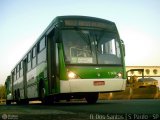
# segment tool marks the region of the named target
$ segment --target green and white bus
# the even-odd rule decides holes
[[[125,65],[125,61],[124,59],[125,55],[124,42],[120,39],[115,23],[110,21],[98,18],[85,16],[58,16],[53,20],[33,45],[23,57],[16,65],[11,72],[10,79],[7,79],[6,84],[7,89],[11,91],[7,93],[7,105],[14,101],[18,103],[27,103],[31,100],[41,100],[44,104],[49,104],[55,101],[64,100],[76,99],[80,99],[85,98],[88,103],[95,103],[98,99],[98,93],[104,92],[112,92],[121,91],[125,90],[126,84]]]

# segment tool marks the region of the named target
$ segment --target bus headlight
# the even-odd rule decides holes
[[[78,76],[74,73],[75,72],[70,71],[68,73],[68,78],[71,79],[76,79],[80,77]]]

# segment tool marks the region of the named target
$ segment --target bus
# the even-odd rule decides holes
[[[43,104],[48,104],[62,100],[81,99],[85,99],[89,103],[96,103],[98,99],[98,94],[101,93],[121,91],[125,90],[126,84],[125,57],[125,48],[123,40],[120,39],[118,31],[115,23],[104,19],[94,17],[84,16],[59,16],[54,19],[39,37],[30,49],[26,53],[18,63],[14,67],[11,72],[10,78],[7,79],[6,87],[10,89],[10,91],[7,95],[7,105],[14,101],[18,104],[25,104],[32,100],[41,100]]]

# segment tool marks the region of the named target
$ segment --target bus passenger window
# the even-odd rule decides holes
[[[29,53],[27,57],[27,62],[28,60],[27,67],[28,72],[31,68],[31,53]]]
[[[32,51],[32,57],[33,59],[36,55],[36,47],[34,47]]]
[[[14,70],[14,80],[16,80],[16,67]]]
[[[45,36],[40,42],[39,47],[39,51],[40,51],[45,48]]]
[[[45,36],[37,45],[37,54],[38,52],[37,57],[37,64],[42,63],[40,62],[46,61],[46,45]]]
[[[20,65],[20,78],[23,74],[23,62],[21,61],[19,65]]]
[[[45,47],[46,45],[45,36],[37,45],[37,53],[41,52]]]
[[[30,52],[27,57],[27,61],[30,62],[31,58]]]
[[[19,77],[19,64],[16,68],[17,72],[17,80]]]
[[[32,67],[33,69],[36,65],[36,45],[32,50]]]

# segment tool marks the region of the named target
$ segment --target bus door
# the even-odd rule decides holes
[[[24,86],[23,85],[24,91],[24,99],[27,98],[27,59],[26,57],[23,61],[23,84]]]
[[[57,76],[56,72],[57,74],[56,59],[56,52],[57,50],[56,45],[54,32],[51,32],[47,37],[47,58],[48,62],[47,60],[48,64],[48,82],[49,90],[49,94],[52,94],[56,92],[56,80]]]

